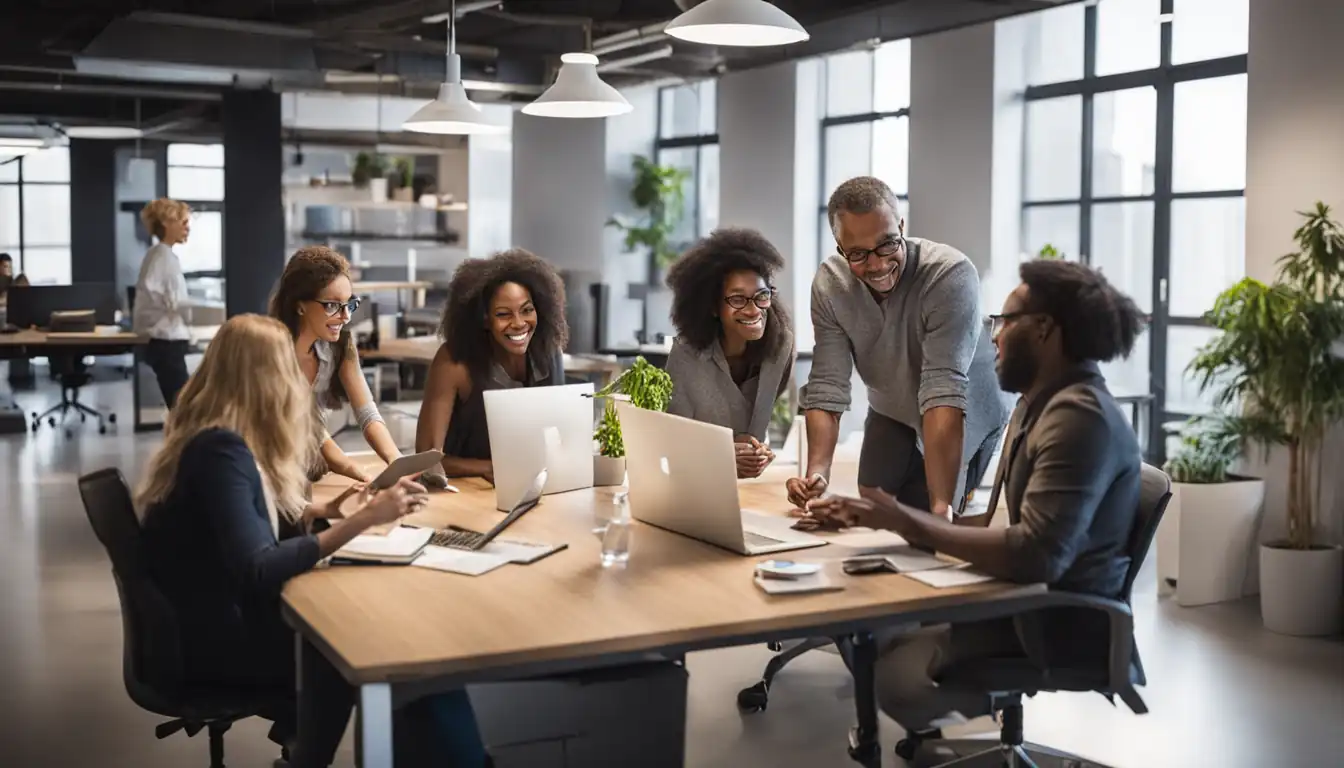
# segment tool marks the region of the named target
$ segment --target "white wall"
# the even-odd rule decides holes
[[[466,155],[466,200],[468,204],[466,241],[465,246],[471,257],[482,257],[510,248],[512,239],[514,164],[514,137],[512,133],[489,135],[477,135],[468,137]],[[496,105],[483,105],[483,111],[492,119],[502,123],[511,122],[517,113],[511,107]],[[454,214],[450,214],[450,223],[454,222]]]
[[[656,131],[658,88],[648,86],[627,90],[622,93],[635,109],[631,113],[606,120],[605,172],[606,178],[604,221],[614,215],[637,217],[638,213],[630,199],[630,191],[634,178],[632,163],[637,154],[653,159]],[[645,302],[629,298],[629,285],[644,283],[648,278],[648,257],[646,252],[628,253],[624,247],[624,235],[616,228],[604,227],[600,268],[602,281],[610,287],[608,313],[605,323],[606,338],[613,346],[626,346],[635,343],[634,331],[644,326]]]
[[[994,97],[995,33],[993,24],[985,24],[912,39],[911,44],[910,219],[917,226],[910,234],[951,245],[967,254],[984,278],[990,272],[992,247],[992,178],[994,167]]]
[[[1339,40],[1344,34],[1344,4],[1327,0],[1251,0],[1248,68],[1246,230],[1246,275],[1269,282],[1274,278],[1276,257],[1293,249],[1291,235],[1302,219],[1295,212],[1305,210],[1319,200],[1335,207],[1335,217],[1344,217],[1344,58],[1339,55]],[[1323,539],[1344,544],[1344,477],[1330,468],[1340,466],[1337,458],[1327,462],[1319,527]],[[1264,538],[1276,538],[1285,534],[1286,460],[1277,454],[1269,465]],[[1344,449],[1344,437],[1337,432],[1326,453],[1338,457]]]

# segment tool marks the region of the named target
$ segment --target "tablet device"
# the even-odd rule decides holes
[[[443,453],[438,450],[430,450],[424,452],[403,456],[395,460],[370,483],[370,490],[375,491],[390,487],[403,477],[415,475],[425,471],[440,463],[443,458]]]

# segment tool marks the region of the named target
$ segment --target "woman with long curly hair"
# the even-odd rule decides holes
[[[564,287],[558,275],[545,261],[526,250],[513,249],[485,259],[469,259],[458,267],[452,278],[440,328],[442,344],[430,366],[416,434],[416,451],[443,449],[442,472],[426,472],[425,480],[442,487],[448,477],[480,476],[493,483],[493,469],[482,391],[490,389],[564,385],[563,352],[568,340]]]
[[[666,281],[673,292],[672,319],[678,332],[666,368],[674,383],[669,413],[730,428],[735,432],[738,476],[744,478],[759,476],[774,458],[766,439],[775,401],[789,389],[796,355],[789,311],[777,297],[773,277],[784,268],[784,258],[759,231],[723,227],[700,240],[671,267]]]
[[[283,323],[290,331],[300,368],[305,378],[312,385],[317,406],[323,410],[335,410],[349,404],[367,442],[384,462],[391,463],[401,455],[375,403],[361,368],[353,337],[347,324],[360,301],[354,296],[348,261],[338,253],[325,246],[310,246],[299,249],[288,262],[270,303],[269,314]],[[371,476],[346,455],[323,428],[320,436],[321,456],[325,466],[338,474],[364,482],[371,480]]]

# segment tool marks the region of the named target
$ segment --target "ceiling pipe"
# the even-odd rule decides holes
[[[456,17],[460,18],[470,13],[497,7],[503,5],[503,0],[475,0],[471,2],[463,2],[456,9]],[[449,11],[425,17],[420,21],[425,24],[438,24],[446,21],[453,12]]]
[[[603,46],[594,46],[592,53],[599,56],[605,56],[611,53],[665,41],[665,37],[660,34],[643,37],[636,37],[620,41]]]
[[[659,22],[635,29],[625,31],[600,38],[594,39],[592,43],[594,49],[601,49],[627,40],[651,37],[657,35],[662,34],[668,22]]]
[[[118,96],[214,102],[222,101],[222,94],[216,91],[176,89],[132,86],[122,86],[70,83],[43,83],[4,81],[0,79],[0,90],[20,91],[46,93],[67,93],[89,95]]]
[[[648,52],[624,58],[609,60],[599,65],[596,70],[600,73],[622,70],[652,61],[670,58],[673,54],[673,48],[670,44]]]

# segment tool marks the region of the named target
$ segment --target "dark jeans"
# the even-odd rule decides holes
[[[923,456],[919,449],[916,430],[870,409],[866,418],[858,472],[858,483],[861,487],[878,488],[894,496],[902,503],[925,510],[931,507]],[[961,515],[972,491],[978,486],[986,472],[1002,434],[1001,430],[995,430],[980,445],[967,464],[962,499],[957,503],[955,512]]]
[[[174,408],[178,394],[189,378],[185,357],[189,348],[189,342],[184,340],[149,339],[144,352],[143,359],[155,374],[165,403],[169,409]]]

